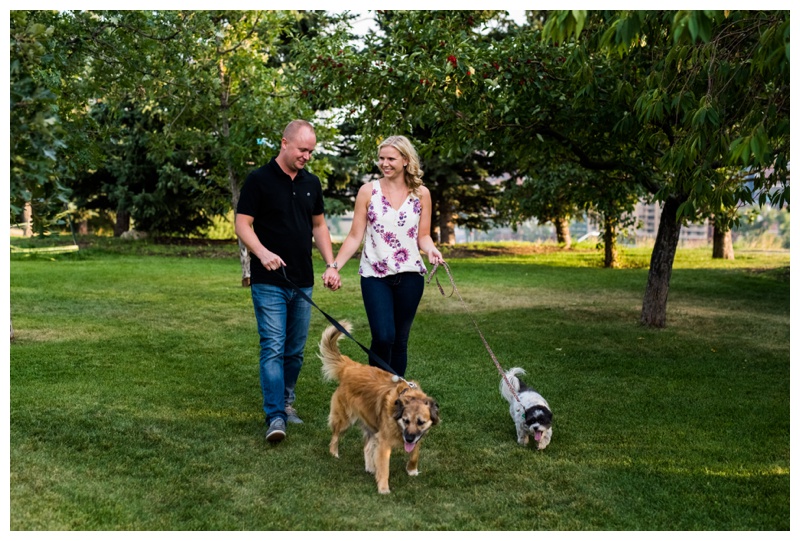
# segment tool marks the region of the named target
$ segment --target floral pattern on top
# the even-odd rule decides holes
[[[410,194],[398,209],[394,209],[381,190],[380,180],[372,183],[371,199],[367,211],[367,227],[358,274],[367,277],[382,277],[402,272],[416,272],[426,275],[427,269],[422,261],[418,245],[418,231],[422,207],[420,199],[415,194]]]

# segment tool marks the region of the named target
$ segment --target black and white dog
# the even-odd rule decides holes
[[[506,378],[500,381],[500,393],[510,406],[510,414],[516,425],[518,443],[523,446],[528,444],[530,435],[533,435],[537,449],[542,450],[546,448],[550,441],[552,434],[552,413],[547,402],[542,396],[519,379],[517,375],[526,373],[524,369],[517,367],[508,370],[505,374]],[[506,379],[513,388],[514,393],[509,389]],[[515,398],[514,392],[519,399]]]

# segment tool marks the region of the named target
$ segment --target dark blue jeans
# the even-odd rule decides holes
[[[260,339],[260,349],[259,370],[263,401],[263,409],[268,423],[276,417],[286,419],[285,406],[293,403],[295,399],[295,388],[303,362],[304,349],[309,331],[311,305],[293,289],[267,284],[251,284],[251,292]],[[311,299],[312,287],[301,289]]]
[[[370,349],[395,371],[402,378],[405,374],[407,363],[407,346],[411,327],[424,290],[424,277],[418,273],[408,272],[380,278],[372,277],[361,277],[362,296],[371,332],[372,341]],[[383,368],[370,357],[370,365]]]

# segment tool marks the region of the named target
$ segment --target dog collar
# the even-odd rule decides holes
[[[404,382],[409,386],[409,388],[413,389],[417,387],[415,383],[411,382],[408,381],[401,377],[397,375],[392,376],[392,381],[396,383],[402,380]]]

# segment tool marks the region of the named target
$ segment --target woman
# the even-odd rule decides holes
[[[427,272],[419,250],[426,252],[431,265],[445,262],[430,235],[432,206],[430,192],[422,183],[422,172],[416,150],[405,136],[391,136],[381,143],[378,150],[378,166],[383,175],[379,180],[362,185],[357,195],[352,226],[333,263],[329,265],[322,277],[325,285],[335,290],[339,288],[341,281],[338,273],[364,241],[359,270],[363,300],[372,335],[371,350],[393,369],[397,375],[404,377],[407,363],[407,344],[412,323],[424,289],[424,276]],[[371,357],[370,365],[379,366]]]

